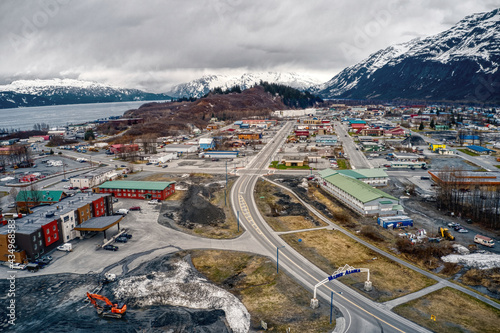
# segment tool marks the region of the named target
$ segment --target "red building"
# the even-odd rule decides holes
[[[136,144],[131,144],[127,145],[121,144],[114,144],[116,145],[111,145],[109,151],[115,154],[118,154],[130,152],[137,151],[139,150],[139,146]]]
[[[47,247],[56,242],[59,240],[59,231],[57,219],[53,221],[46,224],[41,227],[42,228],[45,242],[45,247]]]
[[[296,130],[295,132],[295,136],[301,138],[299,137],[304,137],[306,138],[310,136],[310,132],[307,130]]]
[[[92,202],[93,216],[94,217],[98,217],[106,215],[106,211],[105,206],[104,197],[102,197]]]
[[[160,182],[138,181],[108,181],[99,186],[98,189],[99,193],[111,193],[115,197],[135,199],[153,199],[164,200],[175,192],[175,182]]]
[[[30,175],[25,175],[20,178],[19,181],[20,182],[32,182],[37,180],[37,176],[33,175],[34,174],[28,174]]]

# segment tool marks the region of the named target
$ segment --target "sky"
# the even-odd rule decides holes
[[[240,75],[244,73],[269,71],[294,72],[313,77],[322,82],[327,81],[344,68],[355,64],[377,51],[390,45],[436,34],[449,28],[468,15],[500,8],[500,0],[388,0],[384,1],[362,0],[251,0],[146,0],[142,1],[120,0],[88,0],[84,1],[62,0],[1,0],[0,5],[0,85],[20,79],[68,78],[93,81],[129,88],[136,88],[157,92],[166,92],[173,85],[189,81],[207,74]]]

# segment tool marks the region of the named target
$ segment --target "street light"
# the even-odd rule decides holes
[[[280,247],[277,247],[277,275],[279,272],[279,249],[286,247],[284,245]]]

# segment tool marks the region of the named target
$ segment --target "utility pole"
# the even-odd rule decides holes
[[[228,180],[227,165],[228,160],[226,158],[226,177],[225,192],[225,206],[227,206],[227,186]]]

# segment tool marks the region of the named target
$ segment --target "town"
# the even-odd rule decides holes
[[[158,137],[151,136],[127,137],[128,130],[144,121],[140,118],[116,118],[34,132],[5,133],[0,150],[0,208],[0,260],[4,262],[0,275],[16,270],[17,278],[71,273],[91,275],[99,281],[106,276],[110,285],[121,283],[112,295],[132,300],[131,287],[126,287],[127,273],[163,255],[199,249],[226,250],[259,254],[272,259],[278,277],[284,272],[302,282],[289,282],[291,290],[308,290],[311,305],[300,321],[321,330],[328,327],[330,289],[337,302],[335,306],[355,311],[355,305],[344,300],[357,292],[363,297],[357,303],[386,325],[395,313],[403,317],[397,321],[404,331],[420,331],[432,319],[418,319],[409,308],[423,311],[422,304],[443,297],[465,304],[473,297],[481,314],[475,319],[483,325],[498,312],[500,253],[498,246],[500,175],[500,116],[495,108],[461,107],[450,105],[351,105],[331,103],[328,107],[274,111],[267,117],[251,117],[235,120],[219,120],[214,116],[203,129],[191,124],[190,130],[174,136]],[[287,324],[251,306],[242,302],[257,323],[242,314],[229,325],[233,331],[245,331],[250,327],[273,325],[284,328]],[[318,287],[317,297],[315,284],[324,278],[338,279],[344,284]],[[192,252],[194,267],[203,270],[200,260],[214,260]],[[336,325],[357,325],[344,316],[336,317]],[[455,304],[449,303],[431,315],[441,317]],[[15,228],[15,248],[9,247],[12,224]],[[453,317],[448,321],[463,325],[462,319]],[[167,304],[181,306],[183,302],[174,299]],[[104,286],[95,281],[95,289],[100,292]],[[321,320],[315,320],[314,311],[319,311]],[[74,296],[77,301],[85,298],[83,294]],[[96,296],[89,296],[93,305]],[[299,311],[295,304],[290,311]]]

